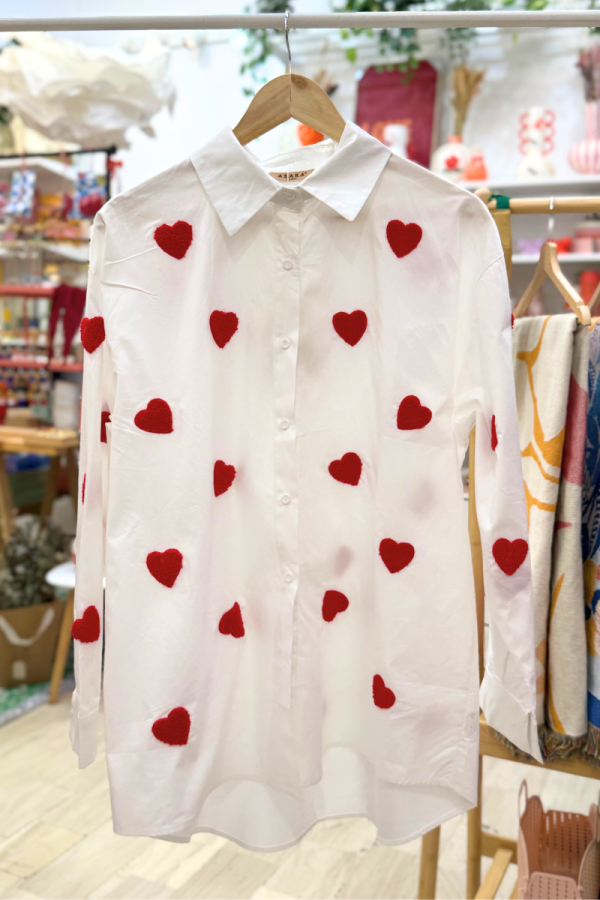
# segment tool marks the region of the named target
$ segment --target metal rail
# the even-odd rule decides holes
[[[300,29],[381,28],[413,27],[423,29],[479,27],[522,28],[550,27],[569,28],[600,26],[600,10],[546,10],[537,11],[442,11],[306,14],[290,13],[288,27]],[[126,16],[22,18],[0,18],[0,32],[51,31],[75,31],[204,30],[269,29],[284,30],[284,13],[277,14],[150,16]]]

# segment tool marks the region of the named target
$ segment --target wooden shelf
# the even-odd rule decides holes
[[[543,765],[532,759],[525,759],[518,757],[508,748],[497,739],[492,729],[485,721],[485,717],[481,713],[480,718],[480,756],[486,756],[518,762],[537,767],[585,777],[600,780],[600,768],[589,762],[576,758],[567,760],[563,759],[552,761],[546,761]]]
[[[34,428],[0,425],[0,452],[25,452],[40,453],[46,455],[56,455],[64,453],[68,449],[76,449],[79,445],[79,435],[76,431],[51,427],[41,428]]]

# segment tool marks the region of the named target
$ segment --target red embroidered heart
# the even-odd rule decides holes
[[[84,473],[82,481],[81,500],[83,505],[85,500],[86,478],[86,473]]]
[[[376,706],[383,709],[387,709],[393,706],[396,700],[396,696],[392,690],[386,686],[384,680],[380,675],[376,674],[373,679],[372,691],[373,695],[373,699]]]
[[[175,224],[171,226],[164,224],[156,228],[154,234],[154,238],[159,247],[169,255],[179,260],[183,258],[192,242],[193,234],[192,226],[187,222],[179,220]]]
[[[230,635],[236,638],[240,638],[244,636],[245,632],[241,610],[238,601],[231,608],[222,615],[219,624],[219,633],[226,635]]]
[[[491,447],[494,452],[498,444],[498,441],[495,420],[495,415],[492,415],[491,424]]]
[[[341,482],[355,486],[359,484],[362,468],[362,462],[360,458],[356,453],[349,452],[343,455],[341,459],[332,461],[329,465],[328,469],[333,478]]]
[[[415,550],[412,544],[405,542],[397,542],[390,538],[385,538],[380,542],[379,551],[381,558],[388,570],[392,573],[397,573],[410,564],[415,555]]]
[[[349,605],[349,599],[342,593],[335,590],[327,590],[324,595],[322,605],[322,615],[324,620],[328,622],[332,621],[338,613],[345,611]]]
[[[187,710],[182,707],[178,707],[170,711],[167,717],[161,718],[155,721],[152,726],[152,732],[157,739],[162,742],[174,746],[187,744],[191,725],[191,719]]]
[[[234,312],[213,311],[210,316],[209,321],[210,329],[213,337],[217,345],[222,348],[227,344],[238,328],[239,321],[237,316]]]
[[[223,460],[216,460],[214,467],[213,480],[215,497],[227,491],[233,483],[236,476],[236,468],[232,465],[227,465]]]
[[[333,315],[332,320],[333,326],[338,335],[351,346],[355,346],[361,339],[367,327],[367,315],[361,310],[356,310],[351,313],[339,312]]]
[[[172,413],[169,404],[162,399],[156,398],[149,401],[146,408],[140,411],[135,415],[134,420],[135,425],[142,430],[151,433],[165,434],[173,432],[173,422]]]
[[[413,395],[409,395],[402,400],[399,406],[397,414],[397,427],[401,430],[414,430],[424,428],[430,421],[432,417],[432,411],[427,407],[421,405],[419,398]]]
[[[101,436],[100,438],[101,442],[107,443],[107,433],[106,426],[111,420],[111,415],[109,411],[101,411]]]
[[[421,240],[422,236],[422,229],[418,224],[414,223],[405,224],[399,220],[392,220],[387,224],[386,235],[391,248],[397,257],[401,258],[409,254],[417,247]]]
[[[171,548],[163,552],[154,551],[148,554],[146,562],[150,574],[158,581],[165,586],[171,588],[174,584],[182,567],[183,557],[179,550]]]
[[[80,325],[80,332],[82,345],[87,352],[91,354],[100,346],[105,339],[105,334],[104,319],[100,315],[92,318],[83,318]]]
[[[99,613],[95,606],[88,606],[85,610],[82,617],[73,622],[71,630],[73,638],[83,643],[92,643],[99,639],[101,630]]]
[[[494,542],[492,550],[495,561],[502,571],[507,575],[513,575],[522,564],[527,556],[528,550],[528,542],[522,539],[518,539],[511,541],[504,538],[500,538]]]

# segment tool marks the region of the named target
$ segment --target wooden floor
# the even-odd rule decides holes
[[[43,706],[0,729],[0,898],[116,898],[122,900],[133,898],[301,898],[409,898],[416,897],[420,840],[393,849],[375,844],[375,828],[364,819],[335,820],[317,825],[297,846],[285,851],[268,854],[252,853],[223,838],[198,834],[186,845],[113,835],[104,752],[90,768],[79,770],[68,740],[69,697],[63,697],[57,706]],[[516,837],[517,821],[516,799],[518,786],[525,773],[532,793],[540,792],[545,806],[583,812],[597,799],[599,783],[495,760],[485,760],[484,822],[490,831]],[[465,896],[466,815],[443,825],[437,898],[457,898]],[[515,866],[511,866],[498,895],[508,897],[515,878]]]

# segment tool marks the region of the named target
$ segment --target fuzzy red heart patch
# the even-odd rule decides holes
[[[419,244],[422,238],[422,229],[418,224],[414,223],[405,224],[399,220],[392,220],[387,224],[386,231],[386,235],[390,246],[396,256],[401,258],[411,253]]]
[[[239,322],[238,316],[234,312],[214,311],[210,314],[209,323],[211,332],[216,344],[221,348],[225,347],[238,328]]]
[[[184,221],[180,220],[171,226],[163,224],[155,229],[154,238],[159,247],[167,254],[179,260],[184,257],[192,242],[193,234],[193,230],[191,225]]]
[[[332,477],[337,480],[354,486],[358,485],[360,479],[362,468],[362,462],[359,456],[353,452],[349,452],[343,455],[341,459],[332,461],[329,465],[328,470]]]
[[[134,420],[135,425],[142,430],[151,433],[165,434],[173,432],[173,422],[172,413],[169,404],[161,398],[156,398],[149,401],[146,408],[140,411],[135,415]]]
[[[336,590],[327,590],[324,595],[322,605],[322,613],[323,619],[327,622],[331,622],[337,614],[346,610],[349,605],[349,601],[346,595]]]
[[[187,744],[191,725],[191,719],[187,710],[181,706],[171,710],[167,717],[156,720],[152,726],[152,732],[157,739],[164,743],[175,746]]]
[[[500,569],[507,575],[513,575],[523,563],[528,553],[528,542],[522,539],[518,539],[511,541],[504,538],[500,538],[494,542],[492,549],[493,555],[496,562]]]
[[[422,405],[418,397],[412,395],[408,395],[402,400],[399,406],[397,414],[397,427],[401,430],[414,430],[424,428],[431,421],[432,415],[432,411],[427,407]]]
[[[496,428],[495,415],[492,415],[491,424],[491,448],[494,452],[498,444],[498,440]]]
[[[233,465],[229,465],[221,460],[217,460],[214,465],[213,480],[215,498],[228,490],[231,486],[236,476],[236,470]]]
[[[415,550],[412,544],[405,542],[397,542],[390,538],[385,538],[380,542],[379,551],[381,558],[388,570],[392,573],[397,573],[409,565],[412,561],[415,555]]]
[[[244,636],[245,632],[241,610],[238,601],[231,608],[222,615],[219,624],[219,633],[226,635],[230,635],[236,638],[240,638]]]
[[[385,685],[383,678],[380,675],[376,674],[373,679],[372,691],[373,695],[373,699],[376,706],[383,709],[388,709],[392,707],[396,701],[396,697],[393,691]]]
[[[92,643],[99,639],[101,630],[99,613],[95,606],[90,606],[85,609],[82,617],[77,619],[73,622],[71,630],[73,638],[83,643]]]
[[[91,354],[100,346],[105,339],[105,333],[104,320],[102,316],[98,316],[91,318],[83,318],[80,325],[80,332],[82,345],[87,352]]]
[[[167,587],[171,588],[174,584],[182,567],[183,557],[179,550],[171,548],[163,552],[155,551],[148,554],[146,562],[149,572],[157,581]]]
[[[107,433],[106,426],[111,420],[111,415],[109,411],[101,411],[101,436],[100,438],[101,442],[107,443]]]
[[[332,320],[333,326],[338,335],[351,346],[355,346],[359,342],[366,330],[368,321],[366,313],[361,310],[356,310],[350,313],[340,312],[333,315]]]

